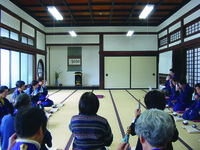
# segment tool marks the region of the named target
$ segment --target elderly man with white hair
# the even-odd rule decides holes
[[[161,110],[155,109],[149,109],[142,113],[138,119],[135,125],[135,131],[138,136],[139,136],[141,144],[142,144],[143,150],[165,150],[167,144],[171,139],[173,135],[176,128],[174,123],[171,117],[165,112]],[[122,144],[119,144],[117,150],[128,150],[129,145],[124,143],[120,143]]]
[[[158,149],[162,150],[166,148],[166,144],[170,141],[173,135],[175,130],[175,126],[172,119],[166,112],[156,109],[151,109],[142,113],[142,114],[138,119],[136,123],[135,130],[136,134],[140,137],[140,140],[142,144],[143,150],[147,150]]]

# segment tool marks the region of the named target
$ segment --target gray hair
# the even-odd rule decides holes
[[[163,111],[156,109],[149,109],[151,110],[147,110],[141,114],[139,118],[137,120],[135,126],[135,131],[138,136],[140,136],[141,133],[141,136],[153,147],[161,147],[165,146],[165,145],[170,138],[172,138],[176,128],[175,129],[175,124],[172,119],[170,115]]]
[[[28,107],[28,105],[29,105],[31,101],[31,97],[27,94],[26,93],[22,93],[18,95],[15,100],[15,104],[14,105],[16,109],[20,109]]]

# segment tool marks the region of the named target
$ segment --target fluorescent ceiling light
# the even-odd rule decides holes
[[[59,20],[63,20],[63,18],[56,8],[53,6],[47,6],[49,12],[53,15],[55,19]]]
[[[69,31],[69,33],[72,37],[76,37],[78,35],[74,32],[76,31]]]
[[[134,30],[129,30],[126,35],[127,36],[132,36],[132,35],[134,32]]]
[[[145,19],[150,13],[153,9],[154,7],[154,5],[146,5],[139,17],[141,19]]]

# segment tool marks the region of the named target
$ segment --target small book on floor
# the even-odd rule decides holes
[[[58,109],[59,108],[63,107],[63,105],[65,105],[61,103],[56,105]]]
[[[48,119],[51,115],[51,113],[46,112],[45,114]]]
[[[187,130],[187,132],[191,134],[192,133],[200,133],[200,131],[197,129],[191,126],[182,126],[182,128]]]
[[[49,113],[54,113],[58,111],[58,108],[51,108],[53,109],[49,110]]]

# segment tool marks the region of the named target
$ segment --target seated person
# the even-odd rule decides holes
[[[175,76],[172,80],[172,84],[170,84],[171,90],[172,95],[170,97],[166,97],[167,101],[167,103],[169,106],[173,106],[173,103],[170,101],[177,99],[180,93],[178,89],[178,85],[179,87],[178,82],[179,79],[176,77]]]
[[[196,91],[198,95],[196,95],[194,96],[195,100],[195,103],[191,106],[190,107],[190,108],[186,110],[182,116],[183,119],[190,120],[200,120],[200,83],[198,83],[195,85]]]
[[[31,106],[33,107],[37,105],[41,105],[41,101],[39,99],[40,95],[41,94],[37,93],[36,89],[38,88],[39,84],[39,82],[35,80],[34,79],[26,90],[25,93],[29,95],[31,98]]]
[[[12,104],[12,102],[11,104],[7,98],[6,99],[8,92],[8,87],[6,86],[0,86],[0,125],[2,120],[2,119],[5,115],[10,114],[12,114],[14,112],[14,108]]]
[[[99,108],[99,101],[97,97],[94,93],[90,92],[85,92],[81,97],[79,101],[79,114],[72,117],[69,127],[72,132],[75,136],[73,144],[73,149],[97,149],[106,150],[105,146],[110,146],[113,140],[113,135],[109,124],[107,120],[101,116],[97,115],[97,112]]]
[[[31,100],[30,96],[24,93],[23,93],[19,95],[15,98],[14,108],[15,106],[15,112],[12,114],[7,115],[3,117],[1,127],[1,146],[2,150],[7,150],[8,146],[8,141],[11,136],[15,133],[14,124],[14,119],[18,111],[22,109],[27,108],[31,106]]]
[[[43,140],[44,134],[46,130],[47,120],[47,118],[44,111],[36,107],[32,107],[34,108],[29,108],[19,111],[15,117],[15,129],[17,136],[16,143],[13,145],[15,146],[10,146],[10,144],[8,150],[9,148],[12,147],[11,150],[21,150],[22,147],[27,150],[40,150],[41,145]]]
[[[160,150],[165,149],[167,144],[171,139],[171,138],[174,134],[175,130],[176,130],[175,125],[171,117],[165,112],[161,110],[155,109],[149,109],[142,113],[138,119],[135,125],[135,131],[138,136],[139,136],[142,146],[143,150],[150,150],[155,149]]]
[[[186,108],[189,108],[192,103],[192,100],[193,88],[190,87],[188,83],[187,85],[186,79],[182,79],[179,81],[179,85],[178,90],[180,91],[180,95],[176,98],[178,99],[172,101],[173,104],[174,102],[173,110],[176,111],[185,111]]]
[[[11,114],[4,116],[2,120],[1,131],[1,146],[2,150],[7,150],[8,148],[8,141],[11,136],[15,133],[14,122],[15,117],[18,111],[22,110],[31,106],[31,100],[30,96],[24,93],[22,93],[16,97],[14,105],[16,110],[15,111],[13,114]],[[51,147],[52,145],[51,141],[52,139],[50,132],[47,130],[46,130],[40,150],[47,150],[45,144],[46,142],[48,146]]]
[[[42,77],[38,79],[39,85],[37,89],[36,88],[37,93],[40,93],[39,101],[41,101],[41,104],[45,107],[50,107],[54,104],[52,100],[48,99],[48,91],[46,85],[45,83],[44,85],[44,78]]]
[[[12,101],[14,104],[15,100],[15,98],[20,94],[25,92],[22,90],[25,90],[25,82],[23,81],[17,81],[16,84],[16,88],[12,95]]]
[[[163,111],[164,110],[166,105],[166,101],[164,96],[161,92],[154,90],[156,91],[151,91],[146,94],[144,100],[146,106],[148,110],[154,108],[158,109]],[[173,116],[169,115],[172,119],[175,129],[171,139],[167,144],[166,150],[173,150],[172,142],[176,142],[178,139],[178,134],[179,134],[177,129],[176,128],[175,122]],[[135,129],[135,125],[137,122],[138,118],[140,118],[140,111],[138,108],[135,112],[135,116],[134,120],[131,125],[131,135],[136,135]],[[138,139],[137,144],[135,150],[142,150],[142,145],[140,141],[140,139]]]
[[[173,68],[171,68],[170,71],[170,77],[168,79],[167,83],[165,83],[165,88],[164,88],[166,91],[166,95],[169,96],[172,94],[171,91],[170,83],[171,84],[172,84],[172,80],[174,77],[178,78],[179,81],[180,78],[175,72]]]

